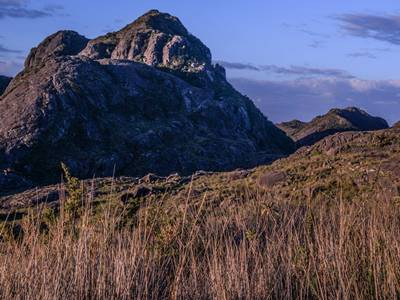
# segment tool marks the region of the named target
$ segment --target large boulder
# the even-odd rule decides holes
[[[224,70],[221,66],[211,64],[211,56],[208,48],[186,30],[177,18],[155,11],[151,11],[120,31],[89,41],[73,32],[60,32],[48,38],[33,51],[27,60],[25,69],[10,84],[9,92],[0,99],[0,170],[9,170],[8,174],[22,177],[34,185],[60,181],[60,162],[64,162],[75,176],[83,178],[113,175],[141,176],[150,172],[165,176],[174,172],[189,174],[197,170],[226,170],[266,163],[293,152],[293,142],[279,129],[265,118],[250,100],[233,89],[226,79]],[[174,50],[174,41],[183,40],[180,50]],[[158,45],[157,40],[156,36],[162,36]]]
[[[327,136],[340,132],[351,131],[371,131],[389,128],[388,122],[381,118],[372,116],[360,109],[355,107],[351,107],[343,109],[332,109],[326,114],[315,118],[309,122],[302,122],[297,120],[283,123],[276,125],[281,129],[296,142],[298,147],[307,146],[314,144]]]

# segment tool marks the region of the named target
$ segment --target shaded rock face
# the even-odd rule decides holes
[[[83,178],[115,175],[141,176],[150,172],[161,175],[173,173],[189,174],[197,170],[226,170],[241,167],[249,167],[268,162],[294,151],[293,142],[279,129],[266,119],[250,100],[240,94],[226,81],[224,68],[211,64],[211,57],[207,48],[197,39],[189,34],[178,19],[169,15],[152,11],[118,32],[108,35],[113,43],[102,37],[89,41],[73,32],[60,32],[48,38],[33,50],[26,63],[26,68],[10,84],[9,92],[0,99],[0,170],[9,170],[2,177],[18,176],[24,186],[30,181],[32,185],[56,182],[60,179],[60,161],[66,163],[74,175]],[[188,45],[175,53],[169,45],[182,38]],[[139,32],[149,32],[149,39],[144,40],[145,47],[137,39]],[[157,42],[152,46],[151,36],[163,35],[159,47]],[[151,56],[166,55],[152,62],[146,59]],[[146,58],[145,64],[138,57]],[[142,52],[130,52],[137,48]]]
[[[12,78],[11,78],[5,76],[1,76],[0,74],[0,97],[3,94],[10,82]]]
[[[296,143],[298,147],[307,146],[314,144],[325,137],[339,132],[352,131],[368,131],[384,129],[389,127],[387,122],[383,119],[378,117],[373,117],[363,110],[353,107],[343,109],[332,109],[325,115],[316,117],[308,123],[295,120],[290,122],[283,123],[276,125],[288,134]]]
[[[396,123],[392,126],[395,128],[400,128],[400,121]]]

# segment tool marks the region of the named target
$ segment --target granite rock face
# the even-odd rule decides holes
[[[351,131],[369,131],[389,128],[388,123],[382,118],[371,116],[366,112],[358,108],[352,107],[344,109],[333,109],[323,116],[318,116],[308,123],[296,120],[279,124],[277,126],[287,133],[296,143],[298,147],[313,145],[327,136],[340,132]]]
[[[0,189],[4,193],[12,189],[1,184],[12,180],[11,188],[58,182],[60,178],[60,162],[64,162],[70,169],[73,175],[83,178],[117,175],[140,176],[149,173],[164,175],[176,172],[190,174],[197,170],[226,170],[242,167],[249,167],[268,162],[288,154],[294,150],[294,144],[283,132],[265,118],[250,99],[241,95],[226,81],[224,68],[211,64],[211,55],[209,49],[186,30],[177,18],[155,11],[151,11],[120,31],[90,41],[76,33],[69,31],[57,32],[33,49],[26,62],[25,69],[12,80],[6,94],[0,97]]]
[[[211,69],[211,52],[201,41],[189,33],[179,20],[179,19],[168,14],[161,13],[156,10],[152,10],[118,32],[110,33],[90,41],[81,54],[93,59],[98,59],[107,58],[121,60],[129,60],[144,63],[153,66],[164,67],[177,70],[181,72],[201,72],[207,69]]]
[[[11,78],[4,76],[0,75],[0,97],[3,94],[10,82],[12,78]]]

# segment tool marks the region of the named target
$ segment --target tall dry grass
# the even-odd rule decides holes
[[[246,192],[230,203],[217,204],[205,194],[196,203],[189,195],[185,203],[177,203],[173,206],[151,204],[143,207],[133,216],[129,214],[133,221],[131,225],[126,224],[126,211],[117,209],[111,206],[95,216],[93,208],[86,204],[79,220],[69,220],[61,210],[61,216],[44,226],[42,214],[34,213],[22,222],[23,235],[2,242],[0,248],[0,298],[5,299],[261,299],[361,299],[400,298],[400,208],[397,203],[384,197],[354,202],[339,199],[322,201],[314,204],[311,198],[303,204],[294,204],[288,199],[273,199],[262,193]]]

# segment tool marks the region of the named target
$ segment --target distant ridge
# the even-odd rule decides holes
[[[297,144],[298,147],[307,146],[314,144],[325,137],[339,132],[352,131],[369,131],[389,128],[388,124],[384,119],[377,117],[373,117],[366,112],[356,107],[350,107],[343,109],[332,109],[326,114],[315,118],[309,122],[303,122],[296,120],[278,124],[276,125],[288,134]]]

